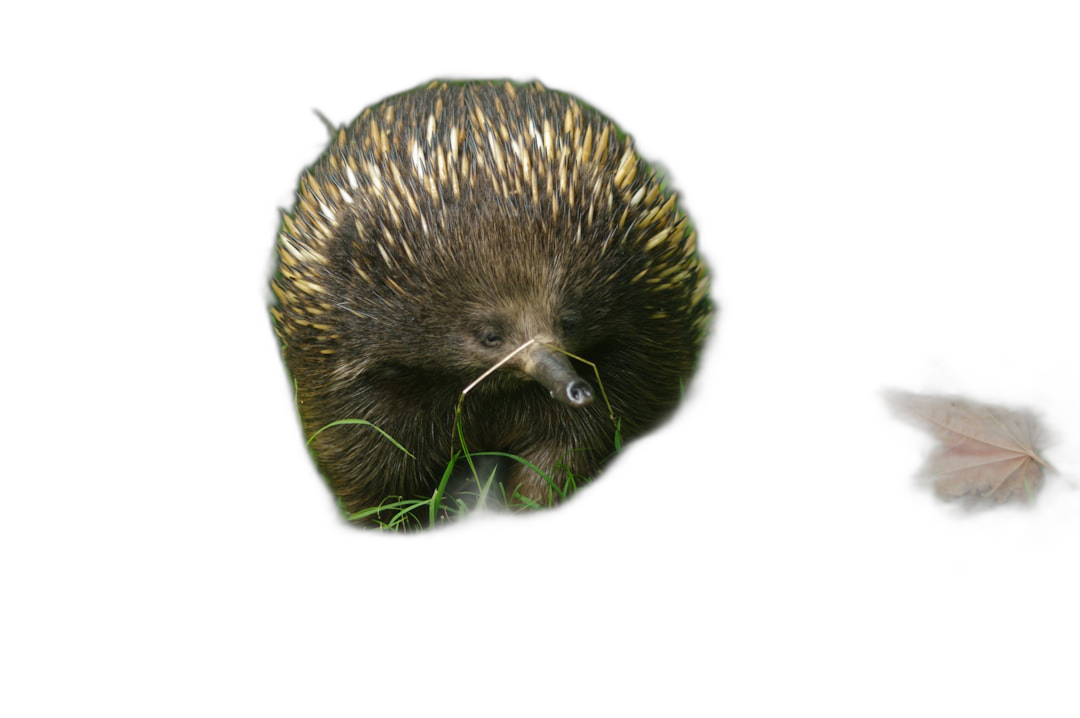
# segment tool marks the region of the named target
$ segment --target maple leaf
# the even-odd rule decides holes
[[[957,396],[936,396],[892,391],[886,393],[886,399],[898,416],[927,430],[940,441],[920,470],[920,475],[932,479],[937,494],[943,498],[955,498],[967,495],[975,499],[991,499],[1002,503],[1014,496],[1032,498],[1043,482],[1043,470],[1052,468],[1040,455],[1043,432],[1040,422],[1032,412],[979,403]]]

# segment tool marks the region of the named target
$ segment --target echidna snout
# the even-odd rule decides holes
[[[590,405],[593,399],[593,388],[576,373],[565,356],[558,352],[540,345],[534,345],[525,354],[521,367],[528,375],[550,391],[552,397],[569,406],[582,408]]]

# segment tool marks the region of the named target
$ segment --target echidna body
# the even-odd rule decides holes
[[[498,451],[519,456],[545,475],[518,461],[511,464],[503,488],[513,504],[547,505],[556,501],[569,476],[578,482],[593,477],[615,450],[616,426],[595,384],[593,370],[570,355],[594,362],[624,441],[652,428],[673,409],[693,371],[710,315],[706,271],[696,252],[694,232],[674,199],[613,123],[568,96],[541,87],[476,82],[435,84],[388,99],[364,111],[350,126],[341,129],[323,157],[302,176],[294,210],[283,217],[272,312],[296,390],[303,425],[321,469],[346,512],[354,512],[400,498],[431,498],[456,447],[455,408],[461,406],[461,430],[469,451]],[[365,419],[402,444],[408,455],[369,425],[324,426],[340,419]],[[461,391],[497,364],[464,398]]]

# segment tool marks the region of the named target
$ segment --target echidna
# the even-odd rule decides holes
[[[283,215],[272,313],[294,383],[303,426],[318,463],[344,510],[352,513],[399,499],[431,499],[456,448],[514,454],[502,485],[512,506],[550,505],[560,499],[568,483],[592,479],[616,449],[617,435],[625,442],[658,424],[677,404],[696,363],[710,316],[706,270],[695,249],[695,235],[674,196],[633,150],[631,140],[607,119],[570,96],[533,85],[437,82],[370,106],[351,125],[339,129],[325,154],[302,176],[293,213]],[[363,424],[325,426],[341,419],[362,419]],[[462,390],[496,366],[464,396]]]

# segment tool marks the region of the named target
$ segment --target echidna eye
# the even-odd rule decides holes
[[[502,338],[500,334],[494,331],[487,330],[489,331],[482,331],[479,335],[481,343],[488,347],[495,348],[501,346],[502,342]]]
[[[560,320],[560,329],[565,334],[571,334],[577,327],[577,321],[571,317],[562,317]]]

